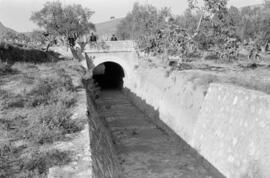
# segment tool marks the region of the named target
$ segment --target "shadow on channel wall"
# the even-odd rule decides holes
[[[159,118],[159,111],[157,110],[152,106],[146,103],[145,100],[143,100],[135,94],[128,89],[124,87],[123,91],[124,93],[130,100],[134,105],[149,117],[150,121],[155,124],[157,128],[158,128],[162,131],[167,134],[172,138],[176,140],[175,141],[184,143],[197,159],[199,162],[198,164],[206,165],[204,166],[209,170],[212,175],[215,175],[215,178],[225,178],[225,176],[220,173],[215,167],[199,154],[195,149],[188,145],[188,143],[186,142],[179,136],[161,120]]]

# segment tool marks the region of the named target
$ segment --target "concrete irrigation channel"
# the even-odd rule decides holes
[[[134,105],[127,95],[124,94],[123,91],[117,90],[103,90],[100,94],[97,104],[99,117],[103,119],[105,127],[111,135],[114,148],[115,148],[116,160],[119,166],[119,176],[126,178],[219,178],[223,177],[219,172],[202,158],[180,138],[171,137],[162,126],[156,124],[143,112]]]

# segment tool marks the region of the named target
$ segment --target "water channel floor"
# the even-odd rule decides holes
[[[120,91],[102,91],[97,102],[99,109],[99,114],[104,117],[112,134],[122,171],[125,178],[224,178],[216,169],[204,164],[185,142],[177,141],[169,136],[167,133],[160,129],[142,112]]]

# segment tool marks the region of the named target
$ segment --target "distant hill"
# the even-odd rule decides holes
[[[101,38],[107,38],[111,36],[111,35],[116,33],[117,27],[117,26],[121,21],[124,18],[119,18],[115,19],[108,21],[100,23],[95,24],[96,26],[97,35]]]
[[[0,22],[0,37],[4,35],[8,32],[18,33],[16,31],[12,29],[5,26]]]
[[[252,9],[257,8],[263,8],[264,6],[264,4],[253,4],[255,5],[244,6],[239,8],[241,11],[243,8],[247,8],[248,7]]]

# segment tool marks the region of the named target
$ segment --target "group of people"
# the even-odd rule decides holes
[[[92,42],[96,42],[97,40],[97,36],[93,33],[92,32],[89,40],[92,44]],[[116,38],[115,34],[113,34],[110,39],[112,41],[118,41],[117,36]]]

